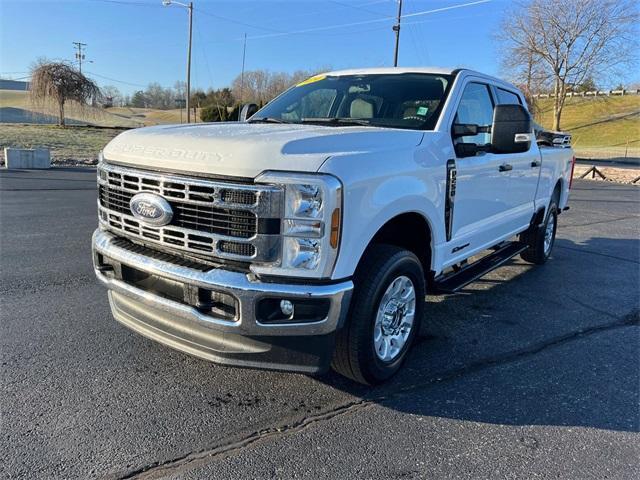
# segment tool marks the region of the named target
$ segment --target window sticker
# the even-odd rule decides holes
[[[420,116],[426,116],[429,110],[428,107],[422,106],[418,108],[416,114]]]
[[[296,85],[298,87],[317,82],[322,80],[326,78],[326,75],[316,75],[305,80]]]

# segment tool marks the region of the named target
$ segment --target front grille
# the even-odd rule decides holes
[[[238,261],[275,261],[280,240],[279,233],[282,191],[275,187],[237,184],[173,175],[165,175],[101,163],[98,172],[98,200],[100,221],[103,226],[123,235],[162,245],[171,249],[198,254],[206,254]],[[143,192],[155,193],[167,200],[173,212],[170,223],[162,227],[152,226],[134,217],[130,208],[130,200],[137,194]]]
[[[257,221],[256,216],[252,211],[219,208],[209,205],[191,204],[176,200],[169,201],[174,213],[171,225],[183,228],[232,237],[245,238],[250,238],[257,234]],[[135,193],[115,189],[110,183],[98,187],[100,203],[102,207],[118,213],[131,214],[129,203]]]

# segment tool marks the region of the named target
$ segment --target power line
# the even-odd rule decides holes
[[[206,49],[202,48],[198,48],[205,62],[205,66],[206,66],[209,77],[209,81],[212,86],[213,84],[213,77],[208,58],[207,54]],[[197,22],[194,23],[200,46],[203,44],[203,37],[200,30]]]
[[[222,20],[237,24],[243,26],[256,29],[277,33],[286,33],[279,30],[277,30],[267,27],[251,24],[237,20],[227,17],[212,13],[203,9],[194,7],[194,10],[196,10],[200,13],[206,15]]]
[[[354,5],[334,0],[328,0],[332,3],[346,8],[349,8],[367,13],[378,16],[382,16],[387,18],[387,15],[380,12],[378,12],[364,8],[362,8],[370,4],[358,5]],[[374,4],[381,2],[373,2]]]
[[[315,16],[319,14],[323,14],[329,12],[334,13],[335,9],[322,9],[324,10],[308,12],[292,15],[285,17],[279,17],[275,20],[282,21],[287,21],[298,18],[311,16]],[[369,6],[378,4],[383,3],[388,3],[389,0],[375,0],[377,1],[368,2],[363,4],[355,5],[348,5],[348,7],[356,8]],[[346,9],[347,5],[343,4]]]
[[[482,4],[487,3],[493,0],[479,0],[463,4],[459,4],[440,8],[436,9],[418,12],[402,15],[402,18],[408,18],[418,16],[450,10],[460,8]]]
[[[193,7],[193,10],[197,11],[201,14],[247,27],[276,33],[284,33],[282,32],[271,28],[253,24],[251,24],[238,20],[220,15],[198,7]],[[156,8],[162,5],[158,5],[141,2],[122,0],[93,0],[91,1],[106,3],[130,6]]]
[[[139,84],[120,80],[105,76],[92,72],[86,72],[86,73],[100,78],[119,83],[131,86],[146,88],[148,85]]]
[[[397,19],[393,16],[389,16],[384,18],[361,21],[342,24],[337,24],[319,27],[315,27],[311,28],[279,33],[255,35],[247,37],[250,40],[302,34],[321,31],[325,31],[334,29],[378,23]],[[401,19],[425,15],[482,4],[490,2],[493,0],[478,0],[476,1],[428,10],[407,14],[401,15]],[[243,40],[243,37],[233,39],[237,41]]]
[[[419,46],[419,42],[416,39],[415,31],[415,27],[411,25],[408,25],[409,38],[410,38],[413,44],[415,51],[415,53],[416,57],[420,63],[420,64],[424,65],[425,64],[423,56]]]

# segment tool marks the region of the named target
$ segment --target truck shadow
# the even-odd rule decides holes
[[[640,341],[638,325],[640,314],[638,294],[640,241],[628,239],[594,238],[584,244],[558,238],[552,259],[545,266],[531,266],[517,259],[466,288],[463,293],[438,299],[432,297],[423,322],[421,337],[401,371],[391,382],[374,388],[357,385],[331,373],[321,378],[323,382],[370,402],[411,414],[504,425],[578,426],[625,431],[640,431],[640,377],[639,373]],[[614,259],[607,255],[611,251],[623,252],[625,259]]]

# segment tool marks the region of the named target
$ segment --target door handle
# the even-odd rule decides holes
[[[499,171],[502,172],[509,171],[513,170],[513,166],[509,164],[503,164],[499,166]]]
[[[540,167],[541,163],[540,161],[532,161],[531,163],[531,167],[534,168]]]

